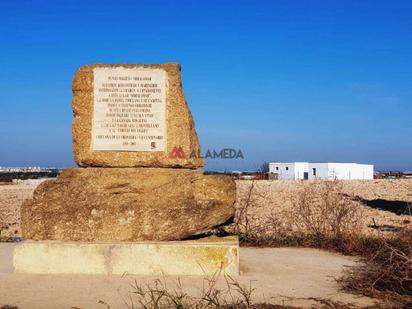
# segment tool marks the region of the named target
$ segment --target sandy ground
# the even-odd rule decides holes
[[[306,298],[324,298],[346,303],[351,303],[360,307],[373,304],[374,300],[345,293],[339,291],[338,286],[334,279],[340,276],[344,267],[357,264],[354,258],[315,249],[289,248],[241,248],[240,254],[241,262],[241,275],[235,279],[245,285],[251,284],[256,290],[252,295],[252,301],[257,302],[268,302],[278,304],[292,305],[308,307],[317,303]],[[131,276],[69,275],[40,275],[18,274],[13,273],[12,258],[13,247],[17,244],[7,243],[0,243],[0,305],[15,305],[21,308],[107,308],[101,301],[107,304],[112,308],[131,308],[131,302],[128,296],[133,289],[129,285],[136,280],[139,284],[150,283],[156,278]],[[199,295],[205,280],[199,277],[181,277],[181,281],[184,291],[193,296]],[[166,281],[171,289],[175,286],[177,278],[167,278]],[[219,279],[219,287],[224,289],[225,285],[224,279]]]
[[[12,237],[16,236],[21,235],[20,226],[20,206],[24,200],[31,197],[34,190],[37,185],[11,184],[0,184],[0,241]]]

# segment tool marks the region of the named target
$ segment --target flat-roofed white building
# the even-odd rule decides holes
[[[368,164],[346,163],[321,163],[299,162],[292,162],[288,163],[282,162],[269,163],[269,179],[290,180],[311,180],[318,179],[331,180],[335,179],[342,180],[368,180],[373,179],[374,171],[373,165]]]
[[[276,162],[274,163],[269,163],[269,178],[272,179],[288,180],[303,179],[308,179],[306,174],[308,173],[308,162],[291,162],[287,163],[283,162]]]

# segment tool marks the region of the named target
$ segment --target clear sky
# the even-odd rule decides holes
[[[236,160],[208,160],[208,170],[254,169],[263,161],[334,161],[372,163],[379,170],[412,170],[412,1],[150,1],[39,1],[1,0],[0,8],[0,166],[15,166],[37,165],[66,167],[74,165],[71,142],[71,81],[77,67],[91,63],[151,63],[176,62],[181,63],[184,91],[192,111],[203,150],[229,148],[241,149],[245,158]]]

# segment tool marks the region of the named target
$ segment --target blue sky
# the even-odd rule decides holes
[[[77,68],[88,63],[151,63],[176,62],[181,63],[184,91],[192,111],[203,150],[227,148],[241,149],[245,158],[237,160],[208,160],[208,170],[254,169],[263,161],[345,161],[375,164],[377,170],[412,170],[412,1],[120,1],[33,1],[1,0],[0,6],[0,165],[13,166],[34,165],[68,167],[74,165],[71,144],[71,80]]]

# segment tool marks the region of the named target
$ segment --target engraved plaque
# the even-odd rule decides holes
[[[94,68],[93,100],[92,147],[92,151],[164,151],[166,147],[166,106],[167,76],[165,71],[160,69],[130,68]]]

